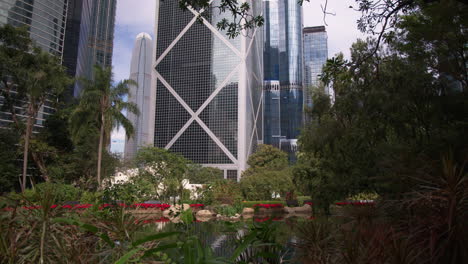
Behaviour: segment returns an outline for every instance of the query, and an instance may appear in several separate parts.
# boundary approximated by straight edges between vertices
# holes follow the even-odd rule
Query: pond
[[[272,216],[262,215],[236,222],[217,221],[215,220],[204,222],[195,221],[188,225],[170,222],[169,219],[161,218],[150,221],[148,225],[145,229],[149,232],[154,231],[155,227],[160,232],[180,231],[185,233],[189,236],[196,236],[204,248],[210,248],[215,256],[220,257],[231,257],[236,249],[246,236],[254,230],[259,230],[259,234],[263,239],[264,246],[255,247],[251,247],[246,250],[242,257],[246,259],[248,254],[256,254],[260,250],[265,256],[269,256],[269,263],[303,263],[298,261],[298,251],[296,247],[298,227],[306,224],[311,221],[315,221],[313,217],[285,217],[280,215]]]

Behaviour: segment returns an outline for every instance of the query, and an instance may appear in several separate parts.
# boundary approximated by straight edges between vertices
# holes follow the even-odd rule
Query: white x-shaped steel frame
[[[195,113],[190,107],[171,86],[156,69],[156,68],[178,42],[196,21],[198,16],[204,10],[200,10],[200,13],[189,7],[194,16],[192,19],[178,35],[156,61],[153,67],[155,76],[176,99],[192,117],[186,123],[176,134],[165,147],[165,149],[169,149],[195,120],[216,144],[229,158],[234,164],[238,164],[238,160],[225,146],[199,117],[203,110],[204,110],[226,85],[235,73],[240,70],[241,66],[245,63],[255,39],[257,32],[257,28],[255,29],[247,49],[244,55],[225,38],[210,22],[203,18],[203,24],[208,28],[241,59],[240,63],[235,67],[206,100]],[[263,101],[263,93],[261,93],[260,101],[256,110],[257,111],[251,111],[254,122],[253,125],[253,129],[256,129],[258,119]],[[251,138],[250,138],[248,150],[251,151],[251,147],[253,142],[254,136],[257,134],[257,141],[259,134],[252,132]],[[258,50],[258,45],[256,46],[258,58],[257,59],[259,63],[263,64],[259,56],[261,50]],[[264,82],[253,73],[254,78],[261,84]],[[252,108],[254,107],[252,95],[251,92],[249,95]],[[261,89],[261,87],[257,87],[257,89]],[[210,4],[214,1],[211,0]]]

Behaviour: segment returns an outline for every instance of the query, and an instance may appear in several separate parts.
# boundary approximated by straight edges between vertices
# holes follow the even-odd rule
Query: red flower
[[[282,208],[283,206],[283,204],[278,203],[276,204],[257,204],[253,205],[254,209],[256,207],[268,208],[266,209],[271,208]]]
[[[257,222],[264,222],[270,220],[270,217],[265,217],[263,218],[254,218],[254,221]]]

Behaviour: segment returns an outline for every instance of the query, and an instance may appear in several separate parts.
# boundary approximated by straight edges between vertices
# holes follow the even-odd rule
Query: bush
[[[127,203],[133,203],[141,201],[144,197],[140,192],[138,185],[136,185],[131,182],[120,182],[122,183],[117,183],[110,186],[105,189],[103,193],[104,200],[105,202],[120,201]]]
[[[281,205],[285,206],[285,202],[284,201],[276,200],[266,200],[262,201],[246,201],[242,202],[242,205],[244,208],[248,207],[252,208],[255,204],[283,204]]]
[[[272,194],[278,194],[282,197],[284,197],[286,193],[293,188],[290,172],[289,170],[276,171],[268,170],[258,169],[245,174],[244,174],[240,182],[240,186],[242,193],[243,197],[248,200],[267,200],[272,199]]]
[[[101,204],[103,201],[103,193],[101,192],[92,192],[84,191],[81,196],[80,201],[80,203],[85,204]]]
[[[212,183],[218,180],[222,180],[223,178],[223,171],[217,168],[207,167],[202,167],[201,165],[197,164],[192,164],[188,166],[188,170],[186,174],[186,178],[193,184],[205,184]]]
[[[198,193],[198,202],[205,204],[227,204],[232,205],[238,203],[242,200],[239,185],[238,183],[222,179],[224,180],[220,180],[213,182],[215,183],[205,185]]]
[[[71,185],[58,183],[41,183],[34,186],[34,188],[25,190],[24,194],[17,193],[11,193],[10,196],[12,199],[19,200],[25,199],[31,203],[35,204],[39,202],[39,197],[43,197],[45,192],[52,192],[54,199],[56,203],[62,203],[72,201],[80,201],[81,192],[79,189]]]
[[[376,200],[380,197],[379,196],[377,193],[373,192],[362,192],[355,195],[349,197],[345,200]]]
[[[236,206],[224,205],[219,205],[214,208],[215,212],[221,215],[230,217],[240,213],[242,209],[237,208]]]

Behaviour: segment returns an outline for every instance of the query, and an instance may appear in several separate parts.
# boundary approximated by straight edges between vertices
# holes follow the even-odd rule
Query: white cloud
[[[152,28],[155,15],[155,6],[156,0],[119,0],[117,4],[117,22],[121,25],[128,25],[134,27],[139,26],[143,28],[148,26],[149,21]]]

